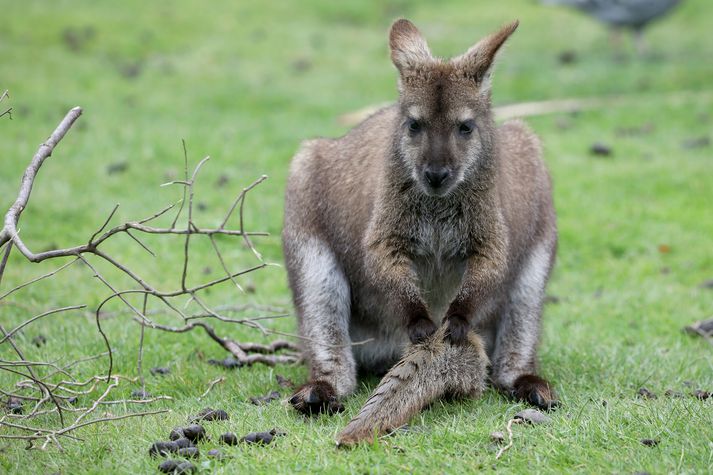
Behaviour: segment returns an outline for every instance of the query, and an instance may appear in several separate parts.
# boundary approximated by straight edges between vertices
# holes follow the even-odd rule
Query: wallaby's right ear
[[[425,40],[417,28],[409,21],[405,19],[400,19],[394,22],[390,30],[390,40],[391,58],[393,63],[402,74],[405,70],[417,68],[420,65],[432,59],[431,53]]]

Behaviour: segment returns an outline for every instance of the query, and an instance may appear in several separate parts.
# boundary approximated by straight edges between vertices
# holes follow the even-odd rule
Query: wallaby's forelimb
[[[360,411],[338,435],[337,442],[338,446],[349,446],[364,441],[373,441],[374,437],[390,432],[406,424],[412,417],[429,404],[447,394],[462,397],[477,397],[484,391],[489,361],[480,337],[472,331],[468,333],[466,341],[459,345],[452,344],[446,337],[447,329],[445,325],[423,343],[410,345],[402,359],[386,374]]]
[[[462,285],[456,297],[450,305],[446,314],[446,319],[448,323],[448,329],[446,336],[452,343],[460,343],[464,341],[470,329],[470,319],[483,304],[485,299],[497,286],[501,284],[504,277],[505,257],[499,247],[491,245],[486,251],[469,258],[467,263]],[[498,227],[500,223],[492,223],[492,227]]]
[[[379,285],[388,290],[393,299],[393,310],[404,323],[411,343],[419,343],[424,341],[436,331],[436,325],[431,319],[425,303],[421,295],[417,284],[418,277],[414,269],[412,260],[398,251],[406,244],[389,235],[391,229],[387,224],[377,221],[369,231],[374,235],[368,245],[370,252],[367,256],[368,265]]]

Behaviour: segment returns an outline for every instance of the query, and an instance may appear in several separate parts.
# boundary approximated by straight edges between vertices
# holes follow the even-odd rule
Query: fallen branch
[[[143,361],[144,329],[150,329],[178,333],[188,332],[198,327],[243,365],[258,363],[270,365],[300,361],[299,346],[281,339],[268,344],[244,343],[219,335],[213,327],[196,319],[215,318],[228,323],[241,324],[258,330],[265,335],[273,333],[261,321],[287,316],[280,308],[281,314],[231,319],[218,314],[222,310],[239,312],[250,308],[270,312],[277,311],[272,307],[244,306],[210,307],[202,298],[205,289],[228,282],[232,283],[239,292],[243,291],[238,281],[240,277],[268,266],[252,242],[251,237],[266,236],[265,232],[249,232],[244,229],[244,206],[247,195],[268,177],[263,175],[241,190],[217,228],[204,228],[197,225],[193,218],[194,185],[209,156],[200,161],[189,176],[187,150],[184,142],[184,179],[165,184],[183,186],[183,199],[143,219],[110,226],[119,206],[115,205],[102,224],[89,238],[85,244],[36,252],[32,251],[20,235],[18,224],[22,214],[28,205],[35,180],[42,166],[82,113],[81,107],[71,109],[46,141],[41,144],[24,172],[16,199],[5,214],[0,234],[0,284],[13,251],[17,250],[28,262],[37,263],[54,259],[73,258],[55,269],[0,293],[0,303],[14,303],[4,299],[35,283],[52,277],[80,260],[109,292],[93,311],[96,328],[106,345],[106,352],[67,363],[28,360],[14,340],[18,335],[47,317],[86,308],[85,304],[64,306],[44,311],[32,311],[29,306],[17,304],[16,309],[35,313],[8,331],[0,325],[0,350],[6,344],[17,354],[18,360],[0,359],[0,370],[21,378],[12,389],[0,389],[19,413],[8,413],[0,419],[0,425],[25,434],[0,434],[0,438],[27,440],[31,448],[36,441],[43,441],[41,449],[53,444],[61,449],[60,438],[65,437],[77,439],[70,433],[86,425],[164,412],[152,411],[89,419],[99,406],[110,405],[145,404],[172,398],[163,396],[111,400],[110,396],[121,380],[140,383],[144,395]],[[156,255],[141,239],[142,235],[171,235],[183,240],[183,259],[178,289],[160,290],[135,270],[105,250],[103,244],[119,234],[125,234],[152,257]],[[114,299],[123,303],[125,310],[113,315],[131,314],[140,327],[136,379],[113,374],[114,351],[100,321],[108,315],[101,310]],[[194,236],[209,239],[225,275],[198,284],[189,284],[190,262],[189,243]],[[231,270],[219,249],[216,236],[241,239],[258,261],[255,265],[236,271]],[[82,362],[104,357],[108,359],[108,372],[78,382],[69,370]],[[61,428],[41,428],[9,421],[58,414]],[[107,264],[117,270],[132,283],[132,288],[120,288],[101,272],[94,260]],[[182,320],[183,326],[162,325],[153,321],[150,316],[172,314]],[[152,223],[175,209],[179,205],[169,227],[156,226]],[[199,312],[190,312],[178,300],[186,297],[199,308]],[[78,399],[94,396],[87,407],[71,406]],[[64,412],[78,415],[71,424],[65,425]],[[226,227],[236,212],[239,230]],[[32,410],[25,414],[22,407],[23,402],[33,404]],[[149,303],[162,304],[162,310],[148,309]],[[109,383],[100,395],[95,393],[103,382]],[[132,300],[137,297],[142,297],[142,305],[135,305]],[[54,404],[51,409],[43,409],[47,403]],[[215,380],[204,394],[221,380]]]

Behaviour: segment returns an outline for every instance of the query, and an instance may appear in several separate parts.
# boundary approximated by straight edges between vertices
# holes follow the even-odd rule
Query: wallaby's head
[[[518,27],[516,20],[481,40],[462,55],[448,60],[442,60],[431,55],[428,45],[416,27],[409,20],[399,19],[392,25],[390,33],[391,58],[399,73],[399,115],[394,136],[396,151],[410,171],[412,177],[429,196],[444,196],[454,189],[457,185],[491,160],[495,131],[490,110],[490,78],[495,55],[505,41]]]

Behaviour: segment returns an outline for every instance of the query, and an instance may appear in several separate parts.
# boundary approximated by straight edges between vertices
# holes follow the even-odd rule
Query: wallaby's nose
[[[426,179],[430,185],[434,188],[439,188],[449,176],[450,174],[449,170],[444,167],[427,167],[425,171],[425,175]]]

